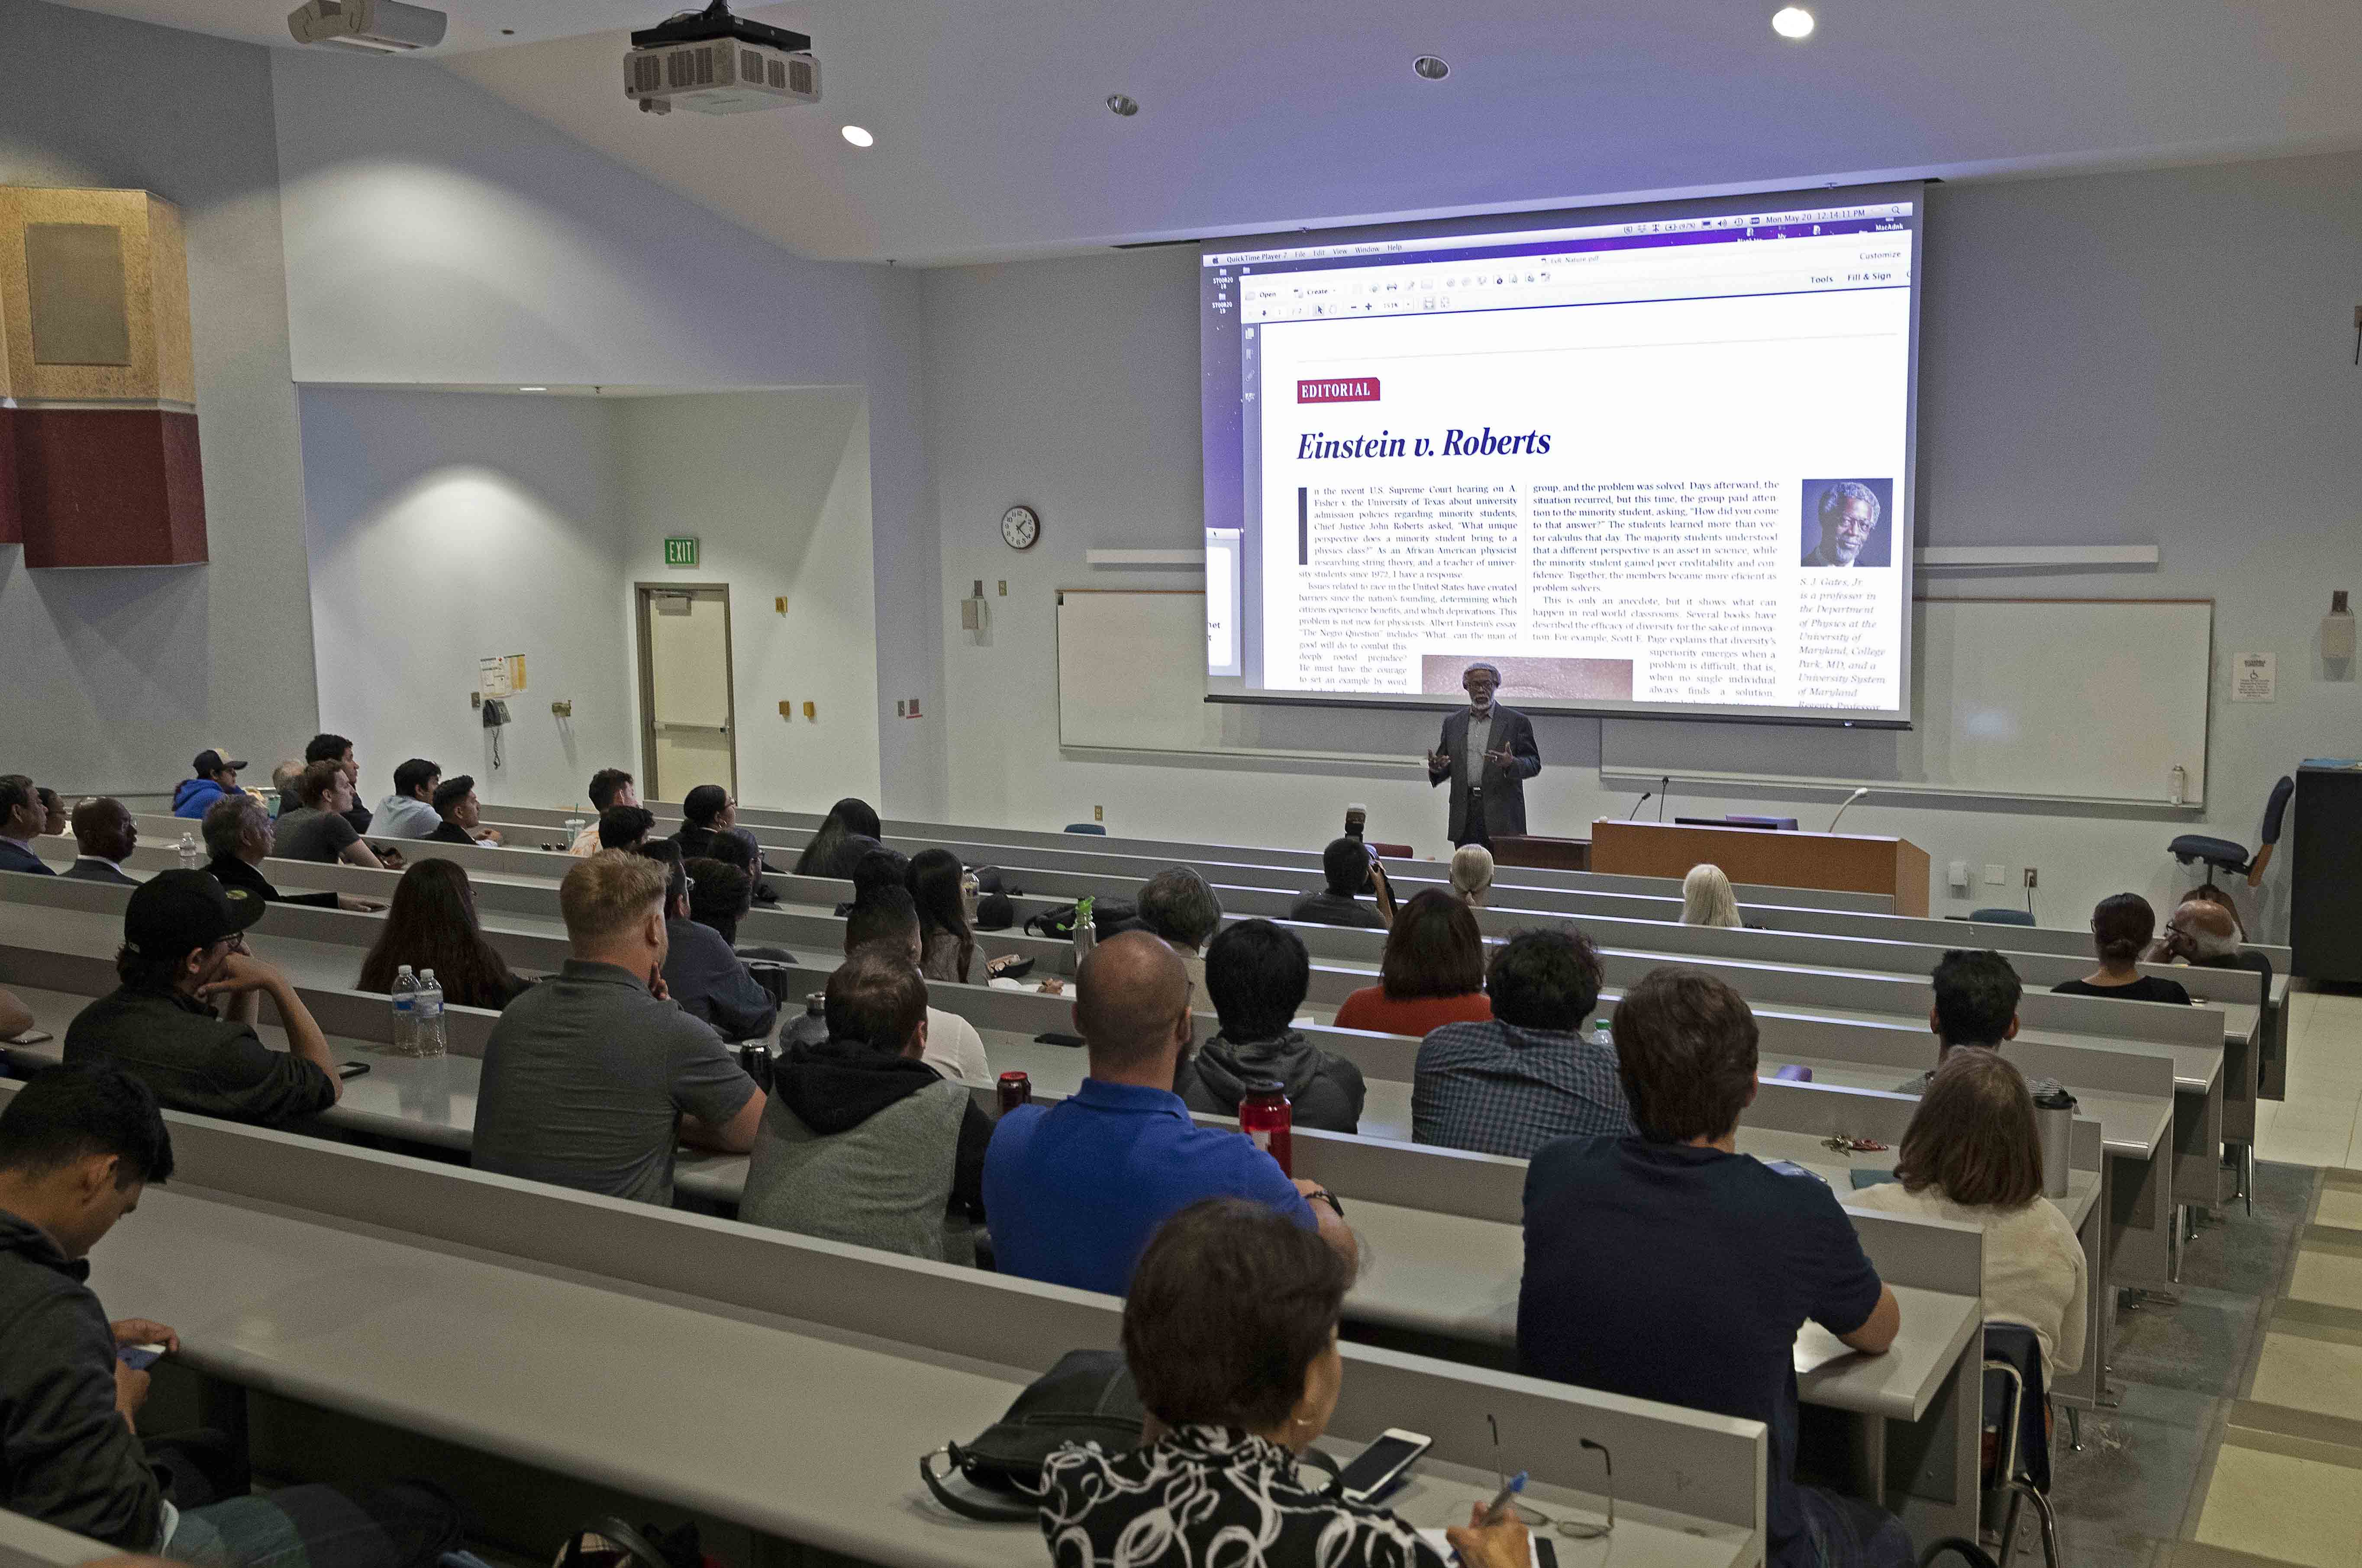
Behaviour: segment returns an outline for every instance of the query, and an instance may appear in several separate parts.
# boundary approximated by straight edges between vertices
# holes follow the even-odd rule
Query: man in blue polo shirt
[[[1130,932],[1102,941],[1085,960],[1077,975],[1074,1019],[1088,1051],[1088,1073],[1076,1095],[1053,1106],[1021,1106],[1000,1118],[988,1152],[983,1187],[999,1273],[1112,1294],[1124,1294],[1135,1263],[1153,1233],[1168,1217],[1203,1198],[1236,1196],[1265,1203],[1320,1234],[1352,1264],[1359,1253],[1338,1201],[1314,1182],[1291,1181],[1269,1155],[1239,1132],[1198,1128],[1171,1085],[1192,1040],[1188,980],[1171,946],[1146,932]]]

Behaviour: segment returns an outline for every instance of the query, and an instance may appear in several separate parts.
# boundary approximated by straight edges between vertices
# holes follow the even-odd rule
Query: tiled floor
[[[2232,1405],[2192,1533],[2196,1541],[2241,1554],[2238,1563],[2301,1564],[2308,1568],[2342,1568],[2362,1562],[2362,1175],[2334,1169],[2325,1173],[2288,1274],[2286,1295],[2271,1310],[2246,1398]]]
[[[2260,1159],[2303,1165],[2362,1168],[2362,995],[2301,992],[2291,995],[2289,1025],[2289,1065],[2286,1099],[2259,1105],[2257,1152]]]

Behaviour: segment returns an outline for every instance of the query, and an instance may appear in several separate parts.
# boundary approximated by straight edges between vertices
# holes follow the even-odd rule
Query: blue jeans
[[[195,1568],[425,1568],[461,1541],[456,1508],[440,1493],[423,1486],[397,1484],[347,1492],[323,1485],[296,1486],[268,1494],[236,1497],[182,1511],[161,1555]]]
[[[1869,1503],[1810,1486],[1798,1486],[1796,1495],[1820,1568],[1913,1568],[1915,1554],[1910,1537],[1897,1519]]]

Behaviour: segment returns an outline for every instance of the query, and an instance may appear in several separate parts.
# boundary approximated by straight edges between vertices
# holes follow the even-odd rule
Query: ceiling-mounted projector
[[[665,114],[676,106],[708,115],[727,115],[820,101],[820,71],[807,35],[732,16],[724,0],[716,0],[703,12],[683,12],[655,27],[633,32],[624,65],[626,94],[645,113]]]
[[[378,53],[399,53],[436,46],[445,37],[448,18],[444,13],[397,0],[309,0],[288,16],[289,30],[298,43],[329,45]]]

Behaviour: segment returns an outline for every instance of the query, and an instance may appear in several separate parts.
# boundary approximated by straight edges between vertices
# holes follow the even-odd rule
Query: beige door
[[[642,585],[637,588],[645,775],[640,784],[644,799],[677,802],[698,784],[720,784],[735,795],[734,721],[728,593],[726,587]]]

